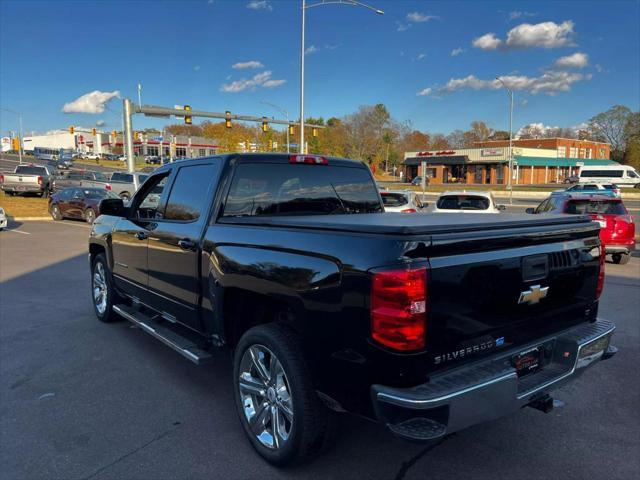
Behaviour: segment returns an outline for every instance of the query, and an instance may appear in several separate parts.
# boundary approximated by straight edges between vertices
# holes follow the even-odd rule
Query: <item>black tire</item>
[[[51,210],[50,212],[53,220],[55,221],[59,221],[63,219],[63,217],[58,206],[59,205],[54,204],[53,206],[52,204]]]
[[[47,189],[46,189],[42,191],[40,195],[41,198],[48,198],[49,194],[49,190]]]
[[[329,434],[331,425],[328,410],[318,397],[313,384],[310,371],[306,362],[298,336],[292,329],[282,324],[273,323],[255,327],[246,332],[239,341],[234,354],[234,392],[236,407],[242,426],[254,449],[268,462],[276,466],[285,466],[300,463],[310,459],[326,448],[325,440]],[[292,416],[288,438],[277,448],[270,448],[262,443],[252,431],[244,411],[244,404],[240,391],[240,371],[243,357],[250,347],[266,348],[276,356],[282,368],[291,398]],[[266,405],[268,395],[263,395],[262,406]]]
[[[617,254],[612,254],[612,260],[614,264],[621,264],[623,265],[628,263],[630,259],[630,255],[629,254],[619,253],[615,253]]]
[[[112,309],[114,303],[120,303],[121,300],[113,288],[111,273],[104,254],[100,253],[93,259],[91,271],[91,296],[96,316],[101,322],[108,323],[114,322],[120,319]],[[101,265],[104,273],[104,283],[106,300],[103,311],[99,306],[96,299],[95,289],[96,285],[95,276]]]
[[[85,220],[88,224],[92,225],[95,220],[96,216],[94,211],[90,208],[85,211]]]

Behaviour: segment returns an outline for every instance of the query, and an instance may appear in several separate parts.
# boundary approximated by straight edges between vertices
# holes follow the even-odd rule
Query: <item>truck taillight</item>
[[[601,243],[600,247],[599,265],[599,269],[596,290],[596,299],[599,299],[602,293],[604,285],[605,275],[605,266],[606,254],[605,245]]]
[[[37,181],[39,185],[42,185],[43,180],[41,176],[38,176]]]
[[[403,351],[412,351],[425,347],[427,289],[427,268],[423,268],[380,271],[373,273],[371,296],[371,319],[372,337],[376,342],[393,349]]]
[[[107,183],[106,185],[105,183],[105,189],[108,190],[112,190],[112,186],[111,185]]]
[[[404,209],[399,213],[417,213],[417,210],[413,208],[407,208],[409,209]]]
[[[328,160],[324,157],[316,155],[300,155],[302,154],[294,155],[289,155],[289,163],[296,164],[302,163],[303,164],[326,165],[328,165]]]
[[[0,175],[0,183],[4,183],[4,175]]]

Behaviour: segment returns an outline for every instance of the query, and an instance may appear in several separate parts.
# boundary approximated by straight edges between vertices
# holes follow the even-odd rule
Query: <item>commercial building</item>
[[[81,131],[77,129],[73,134],[66,131],[57,131],[48,134],[24,137],[24,150],[29,152],[38,147],[43,148],[73,150],[80,152],[89,152],[101,154],[123,154],[123,136],[119,134],[98,132],[94,135],[91,131]],[[137,133],[134,142],[134,155],[142,156],[149,155],[160,155],[191,158],[215,154],[218,149],[217,143],[203,137],[194,137],[178,135],[168,135],[162,136],[160,132],[148,132],[146,133]]]
[[[476,148],[437,150],[413,152],[406,152],[404,156],[403,176],[407,181],[423,174],[422,166],[425,165],[425,173],[431,184],[487,184],[494,185],[507,184],[508,178],[509,146],[492,144],[501,142],[489,142],[493,145]],[[569,176],[578,172],[580,167],[586,165],[613,165],[617,163],[608,159],[610,145],[593,142],[585,142],[583,147],[570,147],[563,143],[548,143],[555,148],[547,148],[517,145],[514,140],[513,155],[513,184],[534,184],[561,183]],[[559,153],[564,153],[564,147],[578,148],[577,154],[583,153],[584,157],[572,157],[560,156]],[[587,158],[587,149],[591,149],[591,155],[596,154],[598,158]],[[564,139],[541,139],[551,141]],[[575,151],[568,149],[570,155]]]
[[[558,158],[577,159],[604,159],[608,160],[610,157],[610,143],[596,142],[588,140],[571,139],[555,137],[553,138],[529,139],[514,139],[512,143],[514,147],[519,147],[533,149],[547,149],[556,150]],[[480,148],[509,147],[509,140],[479,141],[475,145]]]

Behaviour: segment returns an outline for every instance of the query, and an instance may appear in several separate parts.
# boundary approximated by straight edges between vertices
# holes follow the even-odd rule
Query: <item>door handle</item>
[[[192,250],[195,248],[195,244],[192,240],[186,239],[182,239],[178,241],[178,245],[181,249],[186,250]]]
[[[147,233],[142,231],[139,231],[135,233],[135,237],[139,240],[144,240],[148,238],[148,234]]]

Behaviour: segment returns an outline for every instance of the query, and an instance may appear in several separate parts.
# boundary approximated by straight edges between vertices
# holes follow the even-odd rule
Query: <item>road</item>
[[[0,156],[0,173],[5,173],[12,172],[19,163],[19,155],[2,153]],[[84,169],[111,173],[119,169],[115,167],[114,168],[97,165],[77,164],[77,169]],[[23,156],[23,163],[33,164],[36,165],[47,164],[47,161],[39,160],[32,156]]]
[[[267,465],[253,452],[236,418],[231,389],[231,363],[227,355],[220,354],[212,365],[198,367],[126,322],[101,324],[94,318],[89,289],[89,270],[86,256],[89,227],[80,222],[24,222],[0,234],[0,479],[162,479],[177,478],[220,479],[493,479],[498,478],[627,479],[640,477],[640,369],[636,368],[640,353],[640,257],[636,254],[627,265],[607,264],[607,278],[600,309],[601,316],[615,321],[619,327],[613,341],[621,350],[615,358],[596,366],[571,384],[558,391],[556,396],[567,404],[547,415],[528,408],[505,418],[459,432],[434,448],[398,441],[381,425],[346,415],[342,420],[341,434],[332,449],[312,463],[289,470],[278,470]]]

